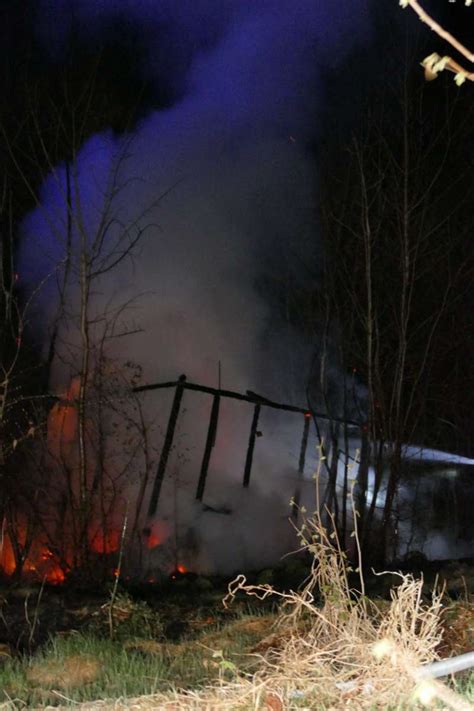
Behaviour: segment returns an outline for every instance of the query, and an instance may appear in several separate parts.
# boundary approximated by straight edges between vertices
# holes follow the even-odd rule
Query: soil
[[[56,635],[87,630],[107,634],[108,614],[110,607],[112,583],[95,589],[65,583],[57,586],[34,584],[3,584],[0,588],[0,660],[24,654],[30,654]],[[230,611],[224,608],[222,601],[227,592],[227,581],[220,579],[209,580],[187,575],[175,576],[166,583],[129,586],[120,586],[114,607],[114,614],[118,624],[133,613],[133,603],[146,603],[152,614],[161,621],[159,634],[163,641],[175,642],[198,633],[203,624],[228,621],[241,614],[242,608],[249,610],[249,600],[237,600]],[[123,606],[124,595],[131,604]],[[273,603],[261,604],[268,609]],[[251,604],[258,608],[258,600]]]
[[[30,654],[55,635],[105,627],[111,598],[112,581],[107,585],[95,588],[78,585],[77,581],[56,586],[35,584],[4,584],[0,586],[0,661],[22,654]],[[221,603],[227,592],[228,581],[220,578],[205,578],[190,574],[175,574],[159,584],[119,586],[120,595],[125,594],[133,601],[144,601],[162,622],[160,637],[163,642],[174,642],[197,635],[205,624],[230,621],[245,611],[274,608],[275,604],[271,599],[261,602],[246,597],[238,598],[229,610]],[[425,591],[428,596],[435,584],[444,585],[450,600],[472,601],[474,594],[474,560],[431,562],[419,560],[390,569],[413,573],[417,578],[422,572],[425,582]],[[249,582],[269,583],[280,589],[296,589],[309,573],[307,562],[301,560],[284,568],[268,569],[248,576]],[[397,583],[397,575],[376,576],[369,572],[366,577],[366,593],[371,597],[388,597],[391,586]],[[117,615],[128,615],[117,605]],[[354,579],[354,587],[358,587],[358,580]]]

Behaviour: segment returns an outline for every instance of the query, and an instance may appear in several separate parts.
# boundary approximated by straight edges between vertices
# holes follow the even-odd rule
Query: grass
[[[348,583],[358,571],[352,571],[335,535],[328,533],[317,518],[307,522],[301,532],[301,542],[313,555],[311,574],[298,591],[277,592],[269,583],[250,585],[242,575],[231,584],[224,603],[230,608],[245,595],[249,600],[275,598],[279,601],[279,613],[243,614],[218,625],[213,618],[194,621],[192,636],[173,644],[162,639],[163,622],[157,612],[123,594],[114,601],[112,636],[107,605],[92,617],[88,631],[56,637],[39,652],[26,660],[6,660],[0,667],[0,683],[4,696],[3,709],[35,708],[49,704],[67,706],[85,703],[78,708],[106,711],[126,709],[162,709],[170,711],[201,709],[209,711],[262,709],[273,711],[305,709],[370,711],[421,708],[430,695],[430,707],[462,711],[473,708],[469,701],[474,700],[474,675],[466,674],[449,687],[438,682],[418,682],[418,667],[441,656],[469,651],[473,637],[471,604],[469,600],[449,604],[444,611],[441,595],[435,592],[430,601],[423,597],[423,581],[398,573],[399,584],[391,590],[391,600],[377,605],[367,597],[362,576],[356,590]]]
[[[474,709],[474,673],[467,673],[463,675],[460,675],[455,681],[453,685],[458,694],[462,696],[465,700],[472,703]]]
[[[36,705],[64,703],[67,699],[71,704],[102,698],[125,698],[167,691],[176,686],[195,689],[211,683],[220,677],[232,677],[236,669],[250,671],[255,664],[255,658],[249,655],[250,650],[264,636],[273,619],[271,615],[261,616],[243,616],[224,625],[204,627],[196,638],[172,644],[144,636],[132,635],[128,639],[122,629],[118,639],[109,639],[99,636],[96,631],[58,636],[39,652],[28,659],[9,659],[0,666],[0,687],[3,697],[1,701],[10,703],[11,708],[31,707]],[[143,613],[143,602],[139,608]]]
[[[25,704],[29,707],[43,703],[54,703],[66,698],[76,701],[83,701],[102,697],[106,691],[107,696],[125,696],[141,693],[154,693],[162,673],[162,665],[156,663],[157,660],[127,652],[121,646],[119,642],[97,639],[91,636],[78,635],[66,639],[56,638],[46,649],[23,664],[19,661],[9,662],[0,671],[0,685],[6,698],[14,699],[18,705]]]

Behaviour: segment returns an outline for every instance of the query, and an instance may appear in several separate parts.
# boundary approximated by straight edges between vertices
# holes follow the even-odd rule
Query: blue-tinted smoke
[[[58,60],[66,49],[71,27],[99,43],[115,15],[142,27],[149,61],[144,70],[159,82],[166,66],[166,80],[177,87],[173,105],[150,113],[129,135],[118,137],[108,133],[90,138],[69,169],[74,223],[68,234],[66,166],[58,166],[42,186],[40,207],[25,220],[20,258],[22,278],[32,286],[50,273],[47,286],[37,293],[39,334],[46,342],[60,301],[55,294],[65,275],[68,252],[74,256],[82,234],[92,244],[104,213],[114,221],[107,238],[112,246],[125,225],[128,238],[145,229],[133,257],[93,282],[90,315],[99,331],[119,304],[135,299],[121,316],[116,331],[132,330],[134,335],[107,341],[108,355],[142,364],[146,382],[174,379],[181,373],[198,382],[216,386],[219,362],[222,386],[238,390],[252,389],[268,397],[302,403],[310,353],[303,339],[272,298],[302,283],[307,265],[313,266],[318,253],[317,170],[311,149],[318,140],[318,109],[324,101],[320,79],[322,67],[336,64],[368,31],[365,3],[360,0],[227,0],[208,2],[193,0],[101,1],[44,0],[39,35]],[[294,490],[302,422],[262,417],[264,438],[258,443],[252,493],[241,489],[242,469],[251,412],[223,412],[217,439],[225,448],[214,452],[206,495],[214,508],[233,508],[232,531],[221,516],[208,521],[203,512],[194,510],[192,496],[203,441],[193,439],[193,427],[205,431],[209,402],[199,401],[195,413],[190,399],[188,417],[180,426],[188,440],[192,467],[170,463],[170,472],[180,470],[182,489],[187,494],[181,505],[182,519],[189,528],[193,522],[205,542],[199,549],[222,569],[227,555],[227,564],[250,566],[288,550],[288,501]],[[53,368],[51,385],[63,392],[78,368],[75,356],[78,340],[79,274],[77,267],[68,270],[67,307],[63,310],[57,344],[64,352]],[[223,544],[226,534],[234,547],[242,530],[248,537],[248,547],[231,555]],[[164,487],[162,516],[173,518],[173,494]],[[264,526],[256,538],[253,523]],[[160,401],[154,400],[150,407],[153,413]]]

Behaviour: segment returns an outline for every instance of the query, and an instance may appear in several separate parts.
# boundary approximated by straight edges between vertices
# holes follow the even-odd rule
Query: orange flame
[[[168,537],[169,533],[167,525],[164,521],[156,521],[150,526],[145,527],[142,531],[144,544],[150,551],[163,544],[163,543]]]
[[[44,535],[35,536],[28,549],[26,559],[19,570],[15,556],[15,549],[4,524],[3,535],[0,536],[0,572],[9,577],[18,572],[27,579],[47,582],[52,585],[58,585],[65,582],[73,563],[72,541],[67,548],[65,536],[58,554],[49,544],[49,539]],[[95,524],[93,530],[89,529],[89,542],[90,550],[98,555],[106,555],[117,552],[120,548],[122,531],[116,527],[105,531]],[[162,545],[168,536],[167,525],[161,521],[155,521],[152,527],[144,529],[142,542],[151,551]],[[28,530],[28,522],[24,520],[17,523],[15,534],[15,538],[20,548],[24,547],[29,539]],[[188,571],[183,564],[178,564],[175,570],[176,574],[183,574]],[[110,570],[111,574],[117,577],[122,575],[120,570]],[[152,576],[150,582],[155,583],[156,579]]]
[[[78,423],[78,413],[75,404],[79,394],[80,383],[79,378],[74,378],[71,382],[69,388],[60,401],[56,403],[49,413],[47,429],[48,435],[48,445],[51,452],[56,456],[60,456],[63,452],[64,447],[67,449],[72,447],[75,441]]]
[[[152,549],[160,545],[160,539],[156,533],[152,532],[148,537],[146,541],[146,545],[148,549]]]
[[[54,585],[63,583],[66,577],[64,572],[53,553],[45,546],[34,546],[30,551],[28,557],[23,565],[22,573],[27,576],[39,580],[44,580],[48,583]],[[16,561],[9,535],[5,532],[0,549],[0,567],[7,576],[13,575],[16,569]],[[18,539],[20,542],[24,540],[24,531],[20,530],[18,533]]]
[[[106,532],[100,531],[94,536],[90,542],[90,547],[93,552],[100,554],[107,554],[115,552],[119,549],[120,537],[120,531],[116,530],[111,530]]]
[[[62,584],[65,580],[65,572],[59,567],[57,566],[52,569],[46,574],[46,580],[49,584],[53,585],[57,585]]]
[[[0,566],[3,570],[5,574],[9,576],[14,572],[16,565],[15,559],[9,536],[6,534],[4,534],[0,553]]]

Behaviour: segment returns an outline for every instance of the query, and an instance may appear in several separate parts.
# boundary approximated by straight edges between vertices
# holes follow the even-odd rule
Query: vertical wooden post
[[[156,477],[154,483],[149,505],[148,514],[149,517],[153,516],[156,511],[169,455],[173,442],[175,430],[179,414],[181,402],[185,386],[186,376],[182,374],[178,380],[168,422],[168,425]]]
[[[309,434],[309,428],[311,417],[311,413],[305,413],[304,418],[304,425],[302,438],[301,442],[298,472],[299,479],[302,479],[304,471],[306,453]],[[292,502],[291,513],[292,518],[296,520],[298,515],[301,493],[301,484],[298,482]]]
[[[259,417],[261,406],[260,404],[256,404],[254,410],[253,418],[251,426],[250,434],[247,453],[245,465],[243,484],[244,488],[249,486],[252,463]]]
[[[304,425],[302,438],[300,452],[298,473],[302,475],[304,472],[305,460],[308,441],[309,433],[309,429],[311,418],[311,413],[305,413],[304,418]]]
[[[209,424],[205,448],[202,462],[200,475],[197,488],[196,495],[196,500],[202,500],[204,492],[209,465],[212,449],[215,445],[217,428],[220,402],[220,395],[214,395]]]

